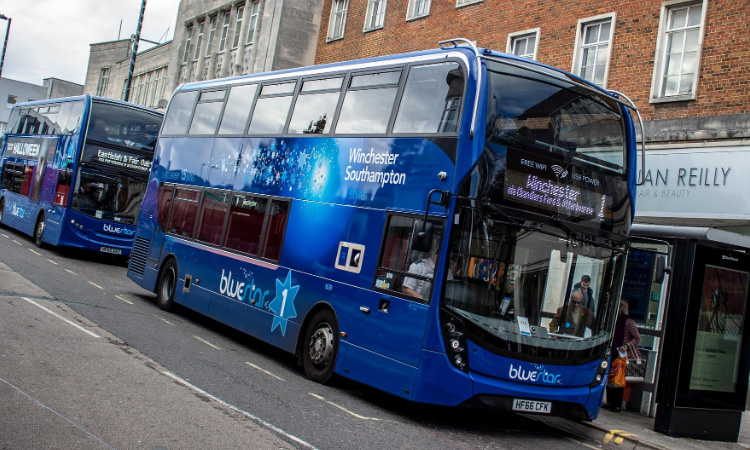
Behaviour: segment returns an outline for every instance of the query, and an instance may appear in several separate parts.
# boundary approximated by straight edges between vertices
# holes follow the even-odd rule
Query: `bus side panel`
[[[34,230],[39,210],[39,205],[30,201],[29,197],[11,192],[6,191],[5,202],[6,214],[3,220],[5,224],[32,237]]]
[[[426,403],[437,403],[449,406],[457,406],[473,396],[473,389],[471,378],[466,374],[451,366],[445,353],[423,350],[417,380],[417,388],[414,394],[414,401]]]
[[[416,382],[417,368],[404,364],[392,359],[351,344],[342,340],[337,363],[336,372],[343,376],[403,398],[412,399]]]

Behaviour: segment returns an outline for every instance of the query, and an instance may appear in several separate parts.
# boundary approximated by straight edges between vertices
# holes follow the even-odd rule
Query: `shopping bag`
[[[624,388],[626,385],[626,374],[627,358],[623,357],[619,357],[617,358],[613,358],[611,365],[608,379],[607,386],[611,388]]]
[[[626,344],[627,350],[626,380],[626,381],[631,383],[642,382],[644,381],[645,369],[645,362],[641,356],[640,352],[635,344],[631,343]]]

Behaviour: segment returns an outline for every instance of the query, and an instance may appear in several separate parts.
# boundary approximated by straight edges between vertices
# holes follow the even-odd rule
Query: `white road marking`
[[[23,299],[32,304],[49,313],[71,325],[88,334],[98,339],[100,336],[82,327],[66,318],[61,316],[55,312],[45,307],[30,299],[25,297],[20,297]]]
[[[245,362],[248,366],[253,367],[253,368],[266,374],[281,381],[285,381],[286,380],[260,367],[249,362]]]
[[[119,299],[128,304],[133,305],[134,303],[130,301],[119,295],[115,295],[115,297]]]
[[[174,326],[175,326],[174,324],[163,318],[158,316],[154,316],[158,318],[169,325]]]
[[[88,281],[88,283],[97,288],[101,290],[104,290],[104,288],[90,281]]]
[[[220,399],[195,386],[175,375],[165,370],[162,374],[163,374],[171,378],[177,382],[211,399],[216,401],[225,406],[230,408],[235,411],[240,413],[259,424],[266,427],[283,436],[309,449],[317,450],[317,448],[306,442],[263,420]]]
[[[221,348],[199,337],[194,335],[194,338],[215,349],[220,350],[221,350]]]
[[[13,242],[14,242],[20,246],[22,246],[24,245],[20,242],[14,239],[13,238]]]
[[[55,265],[58,265],[58,263],[50,259],[48,259],[49,262]]]
[[[601,447],[594,446],[569,437],[563,437],[566,439],[570,441],[578,444],[587,448],[589,448],[595,450],[601,450]]]
[[[30,248],[29,247],[29,251],[37,255],[38,256],[42,256],[41,254]]]
[[[376,418],[372,417],[363,416],[353,412],[347,409],[346,408],[335,403],[327,400],[323,397],[319,395],[312,393],[308,393],[315,398],[323,401],[351,415],[356,418],[363,420],[378,421],[383,421],[383,419]]]
[[[77,276],[78,274],[68,269],[65,269],[65,271],[73,275]]]
[[[114,448],[105,442],[100,438],[90,432],[77,423],[66,417],[54,409],[28,394],[9,382],[2,378],[0,378],[0,382],[2,382],[6,384],[30,400],[34,402],[39,406],[51,412],[85,433],[87,435],[97,441],[101,443],[106,447],[114,450]]]
[[[1,235],[6,238],[10,238],[8,235],[4,234]]]

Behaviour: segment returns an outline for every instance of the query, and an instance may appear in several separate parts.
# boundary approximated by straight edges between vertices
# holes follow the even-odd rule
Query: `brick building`
[[[477,45],[520,55],[575,73],[606,88],[623,92],[635,102],[644,118],[647,150],[646,185],[639,193],[638,221],[670,224],[678,215],[682,224],[724,227],[750,235],[750,208],[737,218],[716,220],[715,210],[702,211],[677,205],[679,199],[662,197],[662,190],[677,182],[676,175],[665,181],[664,175],[672,163],[674,173],[695,163],[683,158],[662,158],[663,154],[675,156],[678,150],[696,148],[713,149],[723,156],[722,149],[742,150],[722,161],[722,167],[735,166],[735,178],[739,178],[738,166],[750,163],[750,83],[750,4],[747,0],[587,1],[565,0],[521,0],[510,3],[498,0],[325,0],[315,63],[325,63],[437,47],[439,41],[459,37],[475,41]],[[722,194],[716,188],[716,197],[737,195],[745,186],[736,185]],[[672,213],[665,216],[658,212],[665,208]],[[653,198],[654,190],[660,190],[657,202]],[[722,179],[728,185],[734,180]]]

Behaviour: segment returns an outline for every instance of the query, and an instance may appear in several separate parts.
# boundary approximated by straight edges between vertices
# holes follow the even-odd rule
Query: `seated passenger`
[[[584,337],[586,328],[591,328],[594,322],[594,313],[589,309],[582,305],[584,299],[581,290],[574,290],[571,294],[565,320],[562,319],[564,306],[559,307],[549,325],[550,332],[568,334],[579,337]]]

